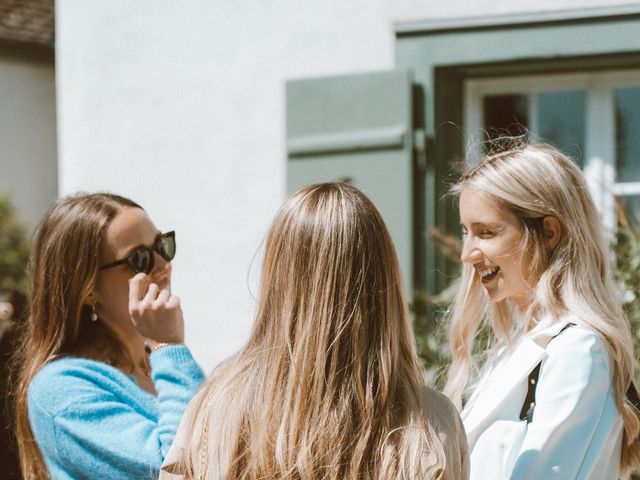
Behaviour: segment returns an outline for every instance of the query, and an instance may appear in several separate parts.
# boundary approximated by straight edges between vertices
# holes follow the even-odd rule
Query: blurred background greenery
[[[628,318],[635,346],[635,359],[640,358],[640,222],[619,202],[617,206],[618,228],[615,242],[612,247],[614,254],[615,265],[613,272],[621,293],[623,308]],[[640,377],[636,371],[636,383]]]
[[[25,228],[16,215],[10,199],[10,193],[7,192],[0,194],[0,290],[17,291],[25,295],[27,294],[27,267],[30,250],[30,245]]]

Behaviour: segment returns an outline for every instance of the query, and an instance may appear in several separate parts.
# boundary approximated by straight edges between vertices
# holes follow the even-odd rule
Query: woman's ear
[[[551,251],[556,247],[559,242],[561,236],[562,230],[561,224],[557,218],[553,216],[548,216],[543,218],[543,232],[548,246]]]
[[[88,295],[84,298],[83,303],[83,304],[88,305],[93,305],[98,302],[97,301],[97,297],[93,290],[91,290]]]

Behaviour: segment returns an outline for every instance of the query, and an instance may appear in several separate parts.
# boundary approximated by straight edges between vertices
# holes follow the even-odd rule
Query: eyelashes
[[[474,234],[481,238],[490,238],[499,232],[497,230],[487,229],[483,229]],[[462,229],[462,235],[464,236],[468,235],[468,230],[466,229]]]

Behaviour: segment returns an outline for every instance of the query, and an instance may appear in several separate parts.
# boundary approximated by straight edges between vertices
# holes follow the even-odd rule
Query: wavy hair
[[[256,318],[247,346],[220,366],[192,405],[194,414],[187,427],[184,454],[175,471],[188,479],[301,480],[396,479],[437,478],[445,467],[443,447],[430,422],[424,396],[422,371],[410,326],[399,267],[392,240],[376,207],[362,192],[345,183],[325,183],[305,187],[292,196],[280,209],[267,235]]]
[[[640,466],[640,421],[637,411],[625,396],[633,378],[635,363],[630,329],[621,307],[610,269],[608,245],[600,219],[580,168],[568,157],[546,144],[526,144],[500,153],[488,155],[466,173],[452,191],[459,195],[465,188],[480,193],[511,212],[520,220],[523,235],[522,254],[530,255],[532,278],[536,280],[532,286],[532,303],[524,316],[518,313],[509,299],[491,304],[484,298],[480,281],[470,265],[463,266],[460,290],[448,314],[450,322],[449,339],[452,355],[445,392],[459,409],[477,363],[472,354],[476,332],[487,321],[490,325],[493,346],[508,345],[526,332],[527,328],[546,315],[555,321],[568,312],[574,313],[580,325],[596,333],[603,341],[613,365],[613,389],[617,406],[625,425],[620,469],[622,473]],[[551,215],[559,220],[562,232],[558,245],[550,251],[543,235],[543,218]]]
[[[117,213],[124,207],[142,208],[129,199],[112,194],[98,193],[69,196],[54,203],[38,227],[30,262],[30,294],[28,315],[22,328],[16,360],[17,378],[18,383],[15,396],[16,434],[24,480],[40,480],[50,477],[31,430],[28,417],[27,396],[30,382],[43,366],[59,356],[90,352],[101,359],[115,366],[127,366],[133,363],[128,353],[116,336],[103,322],[92,322],[89,318],[91,311],[84,301],[95,285],[99,269],[99,263],[107,228]]]

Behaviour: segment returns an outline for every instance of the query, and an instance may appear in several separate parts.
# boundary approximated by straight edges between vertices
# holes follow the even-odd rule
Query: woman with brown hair
[[[156,475],[173,439],[180,416],[204,377],[184,344],[184,324],[179,300],[171,291],[171,262],[175,253],[175,234],[159,232],[143,209],[130,200],[113,194],[85,194],[65,198],[55,203],[46,215],[38,229],[30,265],[31,285],[30,311],[21,341],[19,384],[16,397],[17,435],[23,473],[26,479],[118,479],[151,478]]]
[[[462,479],[467,477],[466,439],[460,418],[452,404],[442,395],[425,386],[410,325],[398,262],[392,240],[376,207],[362,192],[344,183],[326,183],[305,187],[292,196],[279,211],[268,234],[261,278],[261,290],[253,330],[246,347],[223,363],[189,406],[161,474],[161,478],[274,480],[365,479]]]

